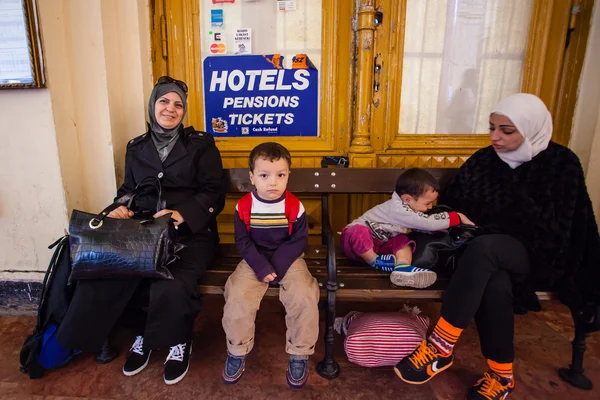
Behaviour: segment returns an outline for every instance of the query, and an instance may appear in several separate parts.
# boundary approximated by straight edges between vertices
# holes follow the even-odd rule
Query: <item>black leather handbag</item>
[[[131,277],[146,278],[174,279],[167,266],[178,258],[175,253],[185,246],[177,243],[175,228],[170,214],[154,219],[115,219],[107,217],[110,212],[123,204],[129,208],[137,195],[152,188],[158,191],[157,212],[164,208],[160,181],[155,177],[148,177],[140,182],[133,191],[122,196],[97,215],[76,210],[72,213],[69,225],[70,236],[69,237],[72,266],[70,280]]]
[[[456,256],[460,254],[466,244],[476,237],[480,228],[472,225],[461,224],[450,228],[446,231],[430,232],[413,231],[407,235],[410,239],[415,241],[416,247],[413,257],[412,264],[417,267],[429,269],[439,273],[447,272],[451,269]],[[428,213],[436,213],[444,211],[452,211],[448,206],[437,206]]]

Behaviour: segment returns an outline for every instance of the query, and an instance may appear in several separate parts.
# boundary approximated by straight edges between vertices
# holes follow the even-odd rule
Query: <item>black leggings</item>
[[[510,236],[497,234],[478,237],[470,243],[458,260],[458,266],[444,294],[441,311],[441,316],[453,326],[463,329],[475,318],[480,338],[481,349],[485,358],[501,363],[511,363],[514,359],[514,319],[512,285],[523,280],[529,272],[529,258],[526,250],[520,241]]]

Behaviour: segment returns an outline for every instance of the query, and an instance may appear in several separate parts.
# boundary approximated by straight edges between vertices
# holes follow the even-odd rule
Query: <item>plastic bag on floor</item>
[[[349,361],[358,365],[368,367],[394,366],[403,358],[412,353],[425,338],[429,325],[429,318],[421,315],[420,310],[416,307],[411,308],[405,305],[400,312],[377,312],[371,313],[351,312],[342,318],[336,318],[334,326],[335,330],[346,335],[344,346]]]

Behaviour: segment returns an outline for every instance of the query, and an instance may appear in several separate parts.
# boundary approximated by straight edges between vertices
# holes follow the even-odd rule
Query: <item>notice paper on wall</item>
[[[217,137],[263,136],[271,137],[284,136],[318,136],[318,70],[306,61],[305,68],[289,69],[283,68],[283,56],[276,54],[267,55],[209,56],[204,61],[204,97],[206,130]]]
[[[291,11],[296,10],[296,0],[277,0],[277,7],[279,11]]]
[[[234,50],[235,54],[252,54],[252,50],[251,29],[249,28],[240,28],[236,29],[234,39]]]

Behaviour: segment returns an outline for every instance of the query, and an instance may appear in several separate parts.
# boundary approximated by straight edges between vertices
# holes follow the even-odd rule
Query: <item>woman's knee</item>
[[[489,254],[497,254],[501,255],[510,252],[525,252],[525,249],[522,243],[517,239],[509,235],[501,234],[492,234],[490,235],[486,235],[480,236],[472,240],[468,245],[465,251],[475,252]]]
[[[506,269],[511,272],[517,274],[527,274],[529,271],[529,257],[527,251],[522,243],[517,239],[509,235],[499,234],[483,235],[472,240],[468,245],[459,259],[460,266],[469,265],[473,268],[478,268],[482,262],[488,261],[499,268]]]
[[[485,289],[482,300],[482,303],[488,302],[495,303],[512,302],[513,294],[512,287],[513,287],[510,275],[505,270],[501,270],[494,273],[489,280]]]

